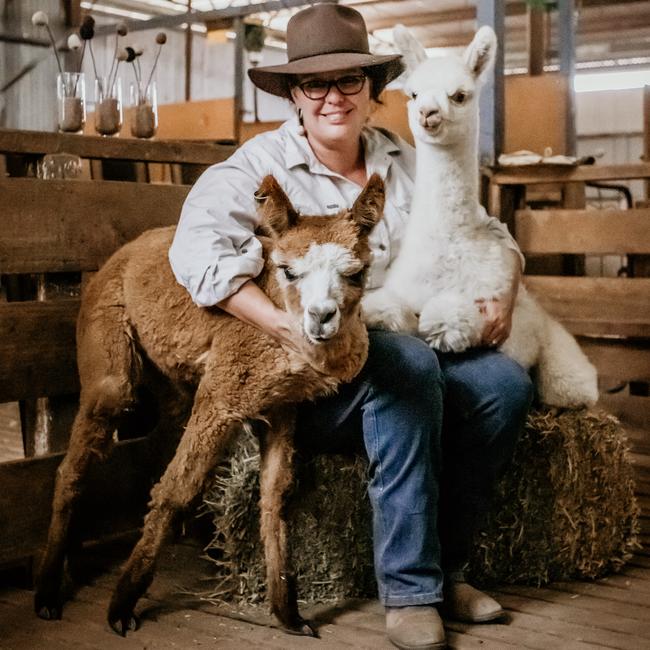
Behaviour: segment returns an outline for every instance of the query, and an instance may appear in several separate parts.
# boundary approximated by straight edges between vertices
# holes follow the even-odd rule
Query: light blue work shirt
[[[195,303],[201,306],[212,306],[234,293],[248,280],[257,276],[263,268],[262,248],[253,231],[259,222],[254,195],[265,175],[273,174],[298,212],[307,215],[332,215],[353,205],[362,187],[325,167],[315,156],[305,136],[299,134],[297,118],[292,118],[276,130],[263,133],[246,142],[226,161],[213,165],[202,174],[187,196],[169,255],[170,264],[179,283],[187,288]],[[386,202],[383,218],[372,231],[370,238],[372,257],[366,288],[381,287],[390,261],[396,256],[409,212],[415,177],[415,149],[399,136],[383,129],[367,127],[362,130],[367,174],[377,173],[385,180]],[[496,236],[503,239],[508,247],[520,252],[504,224],[481,211]]]

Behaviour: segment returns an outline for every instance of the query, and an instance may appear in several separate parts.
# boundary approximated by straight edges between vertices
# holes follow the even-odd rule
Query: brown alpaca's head
[[[373,175],[351,209],[334,216],[302,216],[297,213],[275,179],[271,175],[265,178],[255,196],[261,204],[262,227],[273,240],[271,256],[277,281],[284,297],[285,309],[301,322],[304,335],[314,345],[334,338],[347,318],[360,318],[359,306],[370,258],[368,235],[383,213],[384,201],[384,185],[379,175]]]

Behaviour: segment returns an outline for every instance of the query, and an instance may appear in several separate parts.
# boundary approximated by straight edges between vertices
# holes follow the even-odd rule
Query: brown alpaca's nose
[[[336,314],[336,308],[328,307],[310,307],[308,310],[309,315],[315,320],[322,324],[329,322]]]
[[[441,123],[442,119],[439,109],[422,108],[420,111],[419,122],[421,126],[427,128],[431,128],[437,126]]]

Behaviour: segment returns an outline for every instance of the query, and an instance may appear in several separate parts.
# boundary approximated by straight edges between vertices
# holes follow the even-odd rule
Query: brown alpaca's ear
[[[295,225],[298,219],[298,214],[277,181],[272,175],[268,175],[263,179],[262,183],[254,196],[259,205],[259,209],[261,214],[261,225],[264,230],[272,234],[280,235]]]
[[[385,196],[384,182],[378,174],[373,174],[352,207],[350,214],[351,218],[359,224],[362,233],[367,233],[376,225],[383,215]]]

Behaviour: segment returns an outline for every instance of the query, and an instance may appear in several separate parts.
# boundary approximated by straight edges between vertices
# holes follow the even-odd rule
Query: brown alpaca
[[[374,174],[352,208],[334,217],[299,217],[273,177],[266,177],[258,191],[267,263],[258,283],[274,302],[290,314],[303,334],[301,353],[285,349],[257,329],[217,309],[195,307],[185,289],[176,284],[166,259],[174,228],[151,230],[116,252],[92,280],[84,294],[77,327],[78,362],[81,385],[80,408],[73,427],[69,448],[58,472],[47,544],[36,583],[35,610],[42,619],[60,619],[63,601],[61,585],[70,519],[91,460],[108,454],[119,420],[136,402],[137,389],[150,380],[151,368],[158,380],[153,389],[159,390],[161,375],[178,395],[193,395],[192,411],[175,453],[158,484],[154,486],[141,537],[126,564],[110,602],[107,621],[121,635],[138,627],[133,608],[153,580],[156,559],[174,518],[199,495],[213,468],[223,459],[232,440],[245,422],[256,420],[269,424],[261,435],[261,531],[264,544],[270,607],[287,630],[313,636],[313,630],[299,615],[287,543],[284,501],[292,482],[294,404],[332,392],[340,382],[350,381],[366,362],[368,339],[360,314],[360,298],[370,255],[367,236],[383,212],[384,192],[382,180]],[[169,421],[163,414],[162,427]]]

